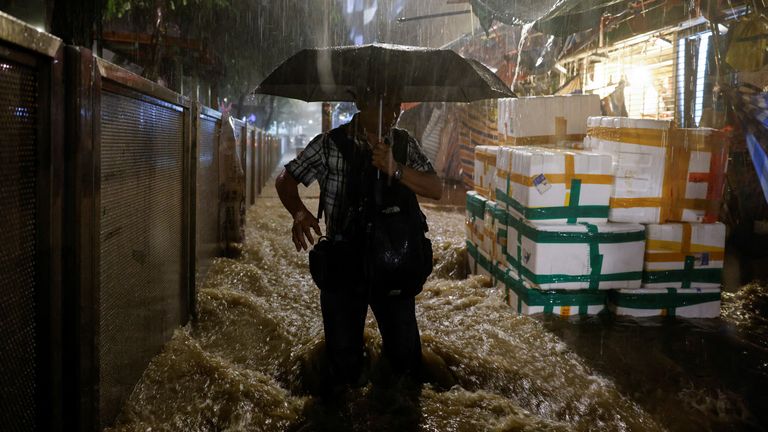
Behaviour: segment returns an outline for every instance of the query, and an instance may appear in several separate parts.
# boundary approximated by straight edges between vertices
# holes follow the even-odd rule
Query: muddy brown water
[[[570,319],[518,316],[503,302],[503,295],[480,277],[465,276],[464,213],[454,207],[426,206],[437,260],[434,273],[417,299],[417,313],[424,346],[425,374],[423,385],[393,380],[377,357],[381,342],[371,313],[366,327],[371,383],[328,400],[313,397],[325,377],[318,292],[309,275],[305,253],[296,253],[289,237],[290,219],[269,187],[248,214],[247,238],[237,259],[217,258],[198,294],[199,321],[177,331],[161,353],[154,358],[124,406],[112,431],[475,431],[718,431],[765,430],[768,420],[768,289],[756,283],[724,298],[722,320],[655,319],[633,320],[602,316]],[[309,209],[317,208],[316,188],[303,192]]]

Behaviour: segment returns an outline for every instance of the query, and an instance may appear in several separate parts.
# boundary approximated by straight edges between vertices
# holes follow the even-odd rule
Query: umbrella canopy
[[[479,62],[465,58],[450,50],[383,44],[371,45],[305,49],[296,53],[278,66],[253,92],[310,101],[352,101],[363,91],[377,95],[395,95],[403,102],[469,102],[477,100],[516,96],[500,78]]]

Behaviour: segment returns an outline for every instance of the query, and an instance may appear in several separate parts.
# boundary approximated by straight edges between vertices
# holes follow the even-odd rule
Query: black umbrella
[[[279,65],[253,92],[310,101],[353,101],[363,90],[379,96],[395,95],[403,102],[469,102],[477,100],[516,96],[500,78],[479,62],[465,58],[451,50],[385,44],[305,49],[298,52]]]

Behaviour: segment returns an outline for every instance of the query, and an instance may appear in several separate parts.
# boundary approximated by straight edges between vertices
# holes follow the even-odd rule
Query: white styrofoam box
[[[584,142],[585,146],[614,156],[615,180],[609,220],[617,222],[662,223],[669,221],[716,222],[722,194],[727,157],[724,135],[713,129],[674,129],[669,121],[608,117],[589,118],[589,133]]]
[[[475,191],[468,191],[466,195],[466,217],[467,239],[476,245],[480,245],[484,237],[484,230],[485,204],[487,199]]]
[[[507,223],[507,241],[508,260],[512,269],[520,269],[523,277],[532,288],[545,289],[586,289],[639,288],[641,282],[645,241],[644,227],[638,224],[610,223],[597,225],[587,224],[535,225],[523,219],[509,215]]]
[[[530,288],[523,282],[515,280],[516,276],[513,271],[507,271],[503,277],[507,303],[520,315],[553,314],[565,317],[571,316],[596,315],[604,310],[607,291],[587,290],[548,290],[544,291]]]
[[[507,137],[507,142],[518,144],[532,144],[555,143],[559,139],[581,139],[586,132],[586,119],[590,116],[596,116],[600,114],[600,101],[598,95],[570,95],[566,96],[542,96],[498,99],[498,127],[499,133]],[[524,140],[531,137],[534,141]]]
[[[507,249],[507,222],[508,214],[504,205],[497,202],[494,214],[496,248],[495,261],[498,267],[503,269],[507,268],[509,264],[506,255]]]
[[[619,315],[638,317],[669,316],[679,316],[689,318],[715,318],[720,315],[720,288],[696,288],[686,289],[642,288],[635,290],[617,290],[608,294],[608,307],[614,314]]]
[[[696,128],[694,129],[674,129],[672,135],[672,160],[683,160],[683,166],[687,166],[687,171],[682,171],[677,163],[672,164],[670,182],[673,189],[674,204],[667,219],[674,221],[701,222],[711,223],[719,219],[720,205],[724,188],[728,157],[727,142],[725,135],[716,129],[706,128]]]
[[[682,223],[650,224],[646,226],[646,248],[643,281],[643,287],[654,288],[717,288],[721,286],[726,229],[725,225],[719,222],[710,224],[696,223]]]
[[[499,148],[497,157],[496,170],[496,189],[495,196],[497,201],[506,208],[507,197],[511,196],[511,184],[509,180],[509,176],[511,165],[512,151],[513,147],[503,146]]]
[[[491,266],[493,262],[491,258],[482,248],[478,248],[477,266],[477,274],[489,277],[493,281],[492,267]]]
[[[534,223],[551,223],[556,224],[582,222],[603,223],[607,221],[613,181],[612,156],[589,151],[556,149],[526,146],[518,146],[509,148],[510,170],[509,174],[501,172],[502,177],[509,180],[506,193],[499,195],[498,199],[505,201],[506,205]],[[506,150],[501,153],[506,157]]]
[[[499,146],[477,146],[475,149],[474,170],[473,174],[474,178],[474,186],[475,190],[482,195],[490,199],[494,199],[495,193],[496,165]]]
[[[493,263],[496,257],[498,247],[496,241],[496,237],[497,221],[496,216],[497,202],[488,199],[485,204],[485,213],[483,221],[483,238],[481,243],[481,248]]]
[[[666,156],[666,148],[670,145],[668,133],[672,122],[657,120],[635,119],[615,117],[601,117],[599,127],[602,133],[596,133],[590,130],[591,137],[586,144],[593,150],[613,156],[615,180],[609,219],[614,222],[651,223],[659,223],[661,206],[653,204],[652,199],[662,199]],[[616,204],[626,199],[651,199],[646,204],[633,207],[621,207]],[[594,119],[589,122],[594,125],[597,120]]]
[[[467,254],[467,258],[468,270],[469,274],[477,274],[477,256],[478,250],[477,245],[468,240],[466,242]]]
[[[604,118],[601,116],[591,116],[587,118],[587,134],[584,139],[583,144],[583,148],[586,150],[594,150],[597,146],[597,142],[594,140],[598,140],[598,138],[589,133],[595,130],[601,126],[601,120]]]

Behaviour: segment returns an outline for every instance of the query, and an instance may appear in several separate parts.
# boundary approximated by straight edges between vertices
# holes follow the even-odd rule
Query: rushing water
[[[726,295],[723,320],[619,320],[608,315],[578,319],[516,316],[503,302],[501,293],[476,276],[465,278],[464,210],[426,206],[437,259],[434,273],[417,299],[417,312],[423,340],[425,367],[424,385],[392,381],[377,359],[381,341],[370,313],[366,330],[371,382],[363,388],[351,390],[332,401],[312,397],[325,378],[319,298],[308,272],[305,253],[296,253],[289,236],[289,217],[269,187],[248,214],[246,241],[237,259],[217,258],[198,294],[199,321],[177,331],[162,353],[154,358],[121,412],[115,431],[324,431],[454,431],[677,430],[682,431],[763,430],[768,421],[768,291],[761,285],[749,286],[737,295]],[[317,190],[304,193],[308,208],[317,208]]]

